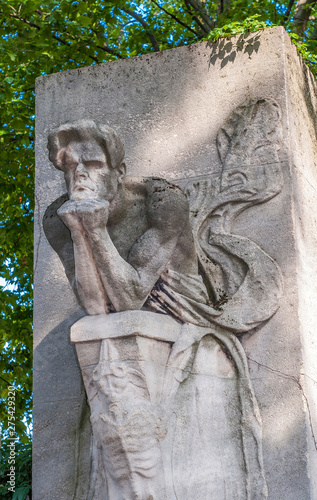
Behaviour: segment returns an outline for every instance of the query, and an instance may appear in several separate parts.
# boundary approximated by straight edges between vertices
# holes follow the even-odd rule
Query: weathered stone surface
[[[128,337],[140,333],[142,329],[144,331],[143,336],[152,338],[168,342],[175,342],[179,336],[181,324],[174,321],[170,316],[159,316],[159,322],[157,322],[157,317],[155,313],[143,311],[141,315],[137,309],[111,315],[106,315],[86,316],[74,324],[71,330],[71,339],[72,343],[91,341],[108,338]]]
[[[88,315],[71,327],[71,339],[75,344],[89,403],[92,438],[89,498],[115,500],[128,498],[159,499],[223,496],[225,491],[237,499],[268,498],[263,466],[261,420],[249,375],[245,354],[235,335],[249,331],[271,317],[277,310],[282,289],[282,280],[278,265],[254,243],[231,233],[230,220],[248,207],[276,196],[282,187],[280,166],[277,151],[281,139],[279,106],[274,100],[262,99],[237,109],[217,135],[217,146],[223,167],[217,186],[211,186],[209,179],[199,182],[188,181],[184,192],[177,186],[159,178],[126,179],[123,142],[113,129],[88,119],[64,124],[50,132],[48,139],[49,158],[57,169],[64,172],[67,193],[52,203],[46,211],[43,220],[45,235],[63,263],[66,275],[80,304]],[[222,433],[210,433],[210,405],[217,416],[222,415]],[[221,470],[210,467],[218,459],[210,454],[221,434]],[[180,418],[186,399],[192,400],[192,419]],[[204,466],[197,468],[202,447],[210,455]],[[207,375],[214,381],[212,394],[201,375]],[[192,443],[188,450],[189,458],[184,462],[184,444]],[[182,479],[190,473],[193,479],[183,488]],[[234,383],[222,387],[223,376]],[[193,393],[185,391],[189,383]],[[211,402],[217,393],[217,403]]]
[[[267,497],[262,484],[252,492],[245,469],[246,455],[241,404],[241,378],[237,362],[244,359],[243,350],[232,341],[226,344],[226,331],[245,333],[242,339],[263,423],[263,457],[269,500],[316,499],[316,454],[315,429],[316,379],[314,328],[316,324],[316,271],[315,242],[316,130],[316,87],[281,28],[213,44],[203,44],[41,78],[37,83],[37,196],[35,286],[35,426],[34,499],[87,499],[91,473],[97,471],[97,492],[91,498],[138,498],[173,499],[209,498],[247,500]],[[91,432],[89,414],[77,359],[69,337],[70,326],[87,313],[79,306],[65,276],[63,266],[45,238],[41,225],[45,209],[66,192],[61,175],[49,164],[46,143],[49,132],[62,124],[88,117],[116,128],[125,143],[128,174],[134,178],[159,176],[179,185],[188,196],[191,212],[191,226],[200,266],[210,278],[214,301],[213,330],[206,324],[188,329],[186,320],[179,340],[196,339],[197,350],[188,372],[176,359],[162,377],[172,339],[147,339],[148,332],[126,339],[108,339],[97,329],[79,327],[88,320],[84,318],[72,328],[77,351],[89,399],[95,396],[90,387],[100,384],[100,402],[107,377],[123,363],[147,382],[134,390],[145,406],[136,407],[135,422],[143,420],[146,429],[144,451],[148,452],[150,436],[154,437],[152,458],[156,456],[154,480],[135,482],[132,490],[109,462],[109,445],[101,445],[107,465],[97,469],[89,454]],[[158,415],[161,424],[151,430],[149,415],[156,415],[158,401],[171,398],[164,390],[172,391],[174,415],[165,426],[166,410]],[[118,432],[109,423],[105,428],[97,427],[101,441],[113,432]],[[55,204],[47,214],[48,234],[52,234]],[[102,413],[105,402],[96,405],[90,401],[92,417]],[[116,396],[132,410],[133,391],[125,401],[122,393]],[[50,243],[57,248],[64,237],[54,233]],[[256,458],[247,468],[256,475]],[[110,490],[104,493],[107,470]],[[70,281],[73,272],[71,261],[67,268]],[[227,346],[227,355],[218,346],[222,344]],[[89,307],[81,297],[82,306],[89,312]],[[133,311],[113,314],[139,314]],[[172,380],[177,373],[177,385]]]

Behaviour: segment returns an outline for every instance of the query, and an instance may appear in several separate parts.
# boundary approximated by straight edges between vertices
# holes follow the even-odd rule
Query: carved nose
[[[76,172],[76,177],[81,178],[86,178],[88,177],[88,173],[83,163],[79,163],[76,168],[75,174]]]

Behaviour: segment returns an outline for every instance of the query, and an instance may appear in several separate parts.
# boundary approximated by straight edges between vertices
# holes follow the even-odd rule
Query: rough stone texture
[[[270,500],[317,499],[316,406],[316,343],[314,328],[316,324],[316,193],[316,86],[281,27],[261,33],[210,44],[204,43],[165,52],[44,77],[37,80],[37,210],[35,228],[35,329],[34,394],[35,430],[34,453],[34,500],[68,499],[83,500],[87,498],[90,436],[89,414],[75,350],[69,339],[69,327],[85,313],[79,307],[65,276],[63,266],[43,235],[42,219],[47,206],[66,191],[62,178],[49,162],[46,146],[48,133],[60,124],[82,118],[92,118],[116,129],[125,142],[128,174],[135,177],[161,176],[184,187],[207,178],[217,185],[223,166],[218,155],[216,136],[237,107],[265,98],[274,100],[281,110],[283,139],[278,155],[283,171],[284,187],[263,205],[252,205],[232,221],[232,233],[252,240],[279,265],[285,283],[279,311],[268,321],[243,337],[243,345],[248,356],[250,372],[263,421],[263,456]],[[185,407],[184,416],[191,413],[190,386]],[[194,441],[184,447],[184,455],[195,445]],[[181,500],[188,497],[185,484]],[[178,435],[181,443],[185,436]]]

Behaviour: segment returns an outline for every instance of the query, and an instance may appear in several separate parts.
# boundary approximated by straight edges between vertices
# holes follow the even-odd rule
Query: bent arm
[[[163,271],[171,257],[176,246],[179,234],[175,231],[174,237],[164,238],[164,234],[162,230],[155,228],[151,228],[136,242],[131,251],[129,257],[128,262],[121,257],[113,243],[106,229],[102,230],[94,230],[89,235],[90,244],[103,286],[113,305],[116,311],[121,311],[133,309],[140,309],[146,300],[154,285]]]
[[[83,217],[83,223],[86,228],[88,241],[102,282],[107,295],[110,299],[116,311],[120,311],[132,309],[140,309],[143,305],[154,286],[175,252],[180,235],[189,223],[189,206],[184,194],[177,188],[164,181],[149,181],[147,215],[149,228],[133,245],[128,256],[127,261],[122,258],[112,241],[105,224],[101,222],[105,220],[105,216],[95,216],[93,221]]]
[[[97,271],[95,263],[92,257],[88,242],[81,231],[72,231],[72,237],[74,248],[75,270],[75,278],[77,291],[79,298],[85,309],[89,315],[109,313],[109,305],[107,302],[107,298],[99,275]]]
[[[162,196],[161,190],[152,194],[148,208],[148,214],[149,229],[135,242],[130,251],[127,261],[123,259],[111,239],[106,226],[108,218],[109,203],[101,200],[87,200],[80,202],[68,202],[58,212],[71,231],[74,244],[76,280],[78,290],[88,312],[94,310],[94,300],[98,305],[98,312],[101,304],[100,283],[103,291],[102,296],[110,300],[116,311],[121,311],[141,308],[159,277],[168,264],[176,248],[179,237],[188,222],[188,204],[182,193],[173,191]]]
[[[83,227],[78,217],[76,204],[67,200],[57,211],[59,218],[64,222],[71,232],[72,246],[71,251],[74,261],[74,268],[71,283],[81,304],[90,315],[108,313],[110,308],[109,300],[106,294],[93,258],[90,246]]]

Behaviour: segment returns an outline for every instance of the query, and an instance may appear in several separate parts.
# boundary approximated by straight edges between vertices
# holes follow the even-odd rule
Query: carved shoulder
[[[75,264],[74,259],[73,244],[70,231],[58,216],[57,211],[68,198],[67,194],[64,194],[53,202],[46,210],[43,219],[43,226],[45,234],[50,244],[59,256],[64,266],[67,277],[74,289]]]
[[[43,219],[43,226],[45,234],[52,247],[57,251],[57,248],[62,245],[66,237],[70,238],[70,232],[69,230],[57,215],[57,210],[69,199],[66,193],[57,199],[52,203],[48,207],[45,212]]]
[[[157,178],[150,178],[146,180],[147,196],[148,217],[150,225],[159,229],[163,229],[167,236],[178,234],[182,231],[189,222],[189,204],[184,194],[180,188],[163,179]]]

